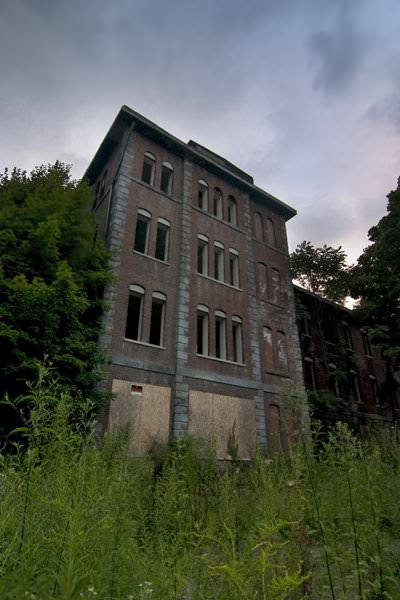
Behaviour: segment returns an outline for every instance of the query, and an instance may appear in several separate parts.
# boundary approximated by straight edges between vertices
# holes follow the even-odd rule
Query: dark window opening
[[[224,279],[224,249],[219,246],[214,246],[214,277],[216,280],[223,281]]]
[[[237,207],[235,198],[233,196],[229,196],[228,199],[228,220],[231,224],[236,225],[237,225]]]
[[[160,187],[161,191],[162,191],[167,194],[171,194],[172,186],[172,176],[173,172],[171,168],[165,165],[162,165],[161,174],[161,180]]]
[[[149,222],[147,218],[139,215],[137,220],[136,227],[134,247],[135,251],[145,254],[147,250],[147,246],[148,224]]]
[[[206,191],[205,189],[200,187],[198,191],[198,207],[203,210],[205,210],[204,203],[205,205],[205,199]]]
[[[197,354],[204,355],[208,355],[208,314],[203,312],[198,311],[197,316],[197,344],[196,348]]]
[[[204,315],[199,314],[197,317],[197,353],[199,354],[203,354],[204,341],[203,338],[203,325]]]
[[[197,261],[197,272],[201,274],[203,274],[203,257],[204,247],[201,245],[198,246]]]
[[[234,321],[232,323],[233,347],[233,358],[234,362],[242,363],[244,362],[243,351],[242,329],[242,325],[240,322]]]
[[[197,257],[197,271],[199,274],[208,275],[208,245],[206,241],[200,239],[198,240]]]
[[[304,374],[305,386],[307,390],[314,391],[316,390],[315,371],[314,362],[312,359],[306,358],[304,361]]]
[[[155,254],[155,258],[162,261],[166,261],[167,259],[168,234],[169,229],[166,225],[159,223],[157,228],[156,245]]]
[[[154,345],[161,346],[162,344],[163,317],[164,309],[164,302],[160,301],[154,298],[152,302],[151,317],[150,330],[149,343]]]
[[[215,354],[216,358],[226,359],[226,322],[225,318],[217,317],[215,321]]]
[[[222,219],[223,217],[222,200],[222,193],[220,189],[219,188],[215,188],[214,192],[213,205],[213,214],[217,217]]]
[[[361,330],[362,339],[364,351],[365,355],[370,356],[372,356],[372,351],[369,337],[367,333],[365,331]]]
[[[350,373],[351,381],[351,388],[352,394],[354,401],[358,403],[362,403],[362,399],[358,375],[355,371]]]
[[[155,163],[154,159],[149,156],[144,155],[144,161],[143,159],[142,177],[142,181],[150,185],[154,184],[153,183],[154,163]]]
[[[132,340],[139,340],[140,338],[141,313],[142,309],[142,296],[132,293],[129,295],[128,312],[126,326],[125,337]]]

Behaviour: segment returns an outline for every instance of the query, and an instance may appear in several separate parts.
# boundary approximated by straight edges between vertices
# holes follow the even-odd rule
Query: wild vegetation
[[[3,600],[28,599],[34,600],[119,599],[249,599],[276,600],[305,598],[323,600],[400,599],[400,521],[398,508],[400,496],[400,450],[395,431],[364,444],[354,439],[348,429],[341,425],[324,442],[300,441],[285,455],[257,456],[253,463],[244,465],[232,460],[222,466],[216,463],[211,449],[197,439],[181,439],[168,449],[154,444],[151,454],[141,459],[129,457],[127,435],[107,436],[100,446],[96,445],[90,406],[83,407],[80,420],[71,421],[75,399],[50,379],[49,370],[41,366],[39,378],[24,398],[12,403],[14,411],[29,405],[24,427],[17,433],[26,437],[27,452],[17,446],[13,455],[2,456],[0,483],[0,595]]]
[[[347,256],[340,246],[337,248],[325,245],[321,247],[315,247],[310,241],[303,241],[292,253],[290,257],[291,270],[293,278],[297,280],[305,289],[335,302],[343,303],[349,292],[351,269],[346,265]]]
[[[69,166],[58,163],[37,167],[29,174],[17,169],[0,175],[0,398],[7,392],[12,398],[26,392],[26,381],[34,377],[35,361],[50,355],[60,380],[73,390],[78,405],[81,397],[97,397],[95,388],[103,358],[98,343],[101,313],[103,308],[102,294],[104,286],[110,279],[109,257],[102,241],[97,239],[94,217],[91,212],[92,198],[89,186],[84,182],[72,181]],[[18,424],[4,405],[0,413],[0,439],[6,439],[8,432]]]
[[[379,349],[386,364],[386,380],[381,393],[392,406],[396,406],[396,393],[400,384],[399,374],[400,369],[400,194],[400,177],[397,189],[387,195],[387,214],[381,218],[379,222],[368,231],[370,245],[366,247],[354,266],[347,265],[347,257],[340,245],[337,249],[326,245],[319,248],[304,240],[290,256],[292,276],[306,289],[334,302],[343,303],[348,295],[355,300],[355,315],[367,332],[374,346]]]

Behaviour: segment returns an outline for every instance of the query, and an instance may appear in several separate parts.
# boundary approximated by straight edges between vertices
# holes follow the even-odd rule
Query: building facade
[[[114,283],[105,292],[109,309],[105,319],[102,339],[110,358],[106,386],[115,395],[103,415],[103,426],[112,430],[129,423],[132,430],[132,452],[141,453],[155,440],[166,441],[187,433],[211,439],[219,458],[227,457],[229,443],[235,446],[242,459],[252,458],[256,447],[281,449],[304,418],[302,365],[295,316],[293,290],[289,273],[286,221],[296,214],[293,209],[256,186],[251,177],[224,159],[193,141],[184,143],[127,107],[122,107],[86,172],[86,176],[92,186],[99,233],[112,253]]]
[[[379,350],[373,347],[368,336],[367,330],[360,325],[353,311],[318,296],[295,285],[295,296],[305,384],[313,416],[321,422],[322,426],[332,426],[338,421],[347,422],[354,431],[362,436],[367,434],[371,429],[392,426],[400,421],[399,396],[388,393],[386,381],[386,366]]]

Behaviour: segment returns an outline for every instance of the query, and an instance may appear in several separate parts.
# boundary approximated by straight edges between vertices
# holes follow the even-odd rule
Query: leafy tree
[[[394,399],[394,391],[397,385],[395,374],[400,368],[400,187],[388,194],[387,213],[368,233],[371,244],[363,251],[352,274],[352,292],[354,296],[360,298],[358,313],[363,322],[369,325],[369,330],[373,343],[381,349],[387,365],[387,379],[385,388],[382,392],[386,399]]]
[[[316,247],[308,241],[303,241],[291,255],[291,269],[293,277],[306,289],[330,300],[337,302],[343,302],[348,293],[349,284],[350,270],[346,263],[346,255],[340,246],[337,248],[325,245],[321,247]]]
[[[96,239],[94,217],[90,210],[92,201],[88,184],[71,180],[69,167],[57,162],[53,165],[36,167],[30,174],[16,169],[0,175],[0,398],[7,392],[12,398],[26,391],[26,381],[34,378],[37,362],[48,356],[61,381],[83,396],[93,395],[101,358],[98,342],[101,312],[103,308],[102,297],[103,287],[110,278],[108,255],[104,245]]]

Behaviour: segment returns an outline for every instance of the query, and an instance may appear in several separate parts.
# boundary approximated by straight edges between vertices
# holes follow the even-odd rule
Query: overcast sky
[[[37,164],[59,160],[73,164],[73,175],[80,178],[122,104],[128,105],[184,141],[195,140],[222,155],[254,176],[255,183],[297,209],[298,215],[287,224],[291,250],[305,238],[315,244],[341,245],[354,261],[367,243],[367,231],[386,213],[386,194],[397,186],[400,167],[400,0],[4,0],[0,0],[0,170],[14,165],[28,170]]]

